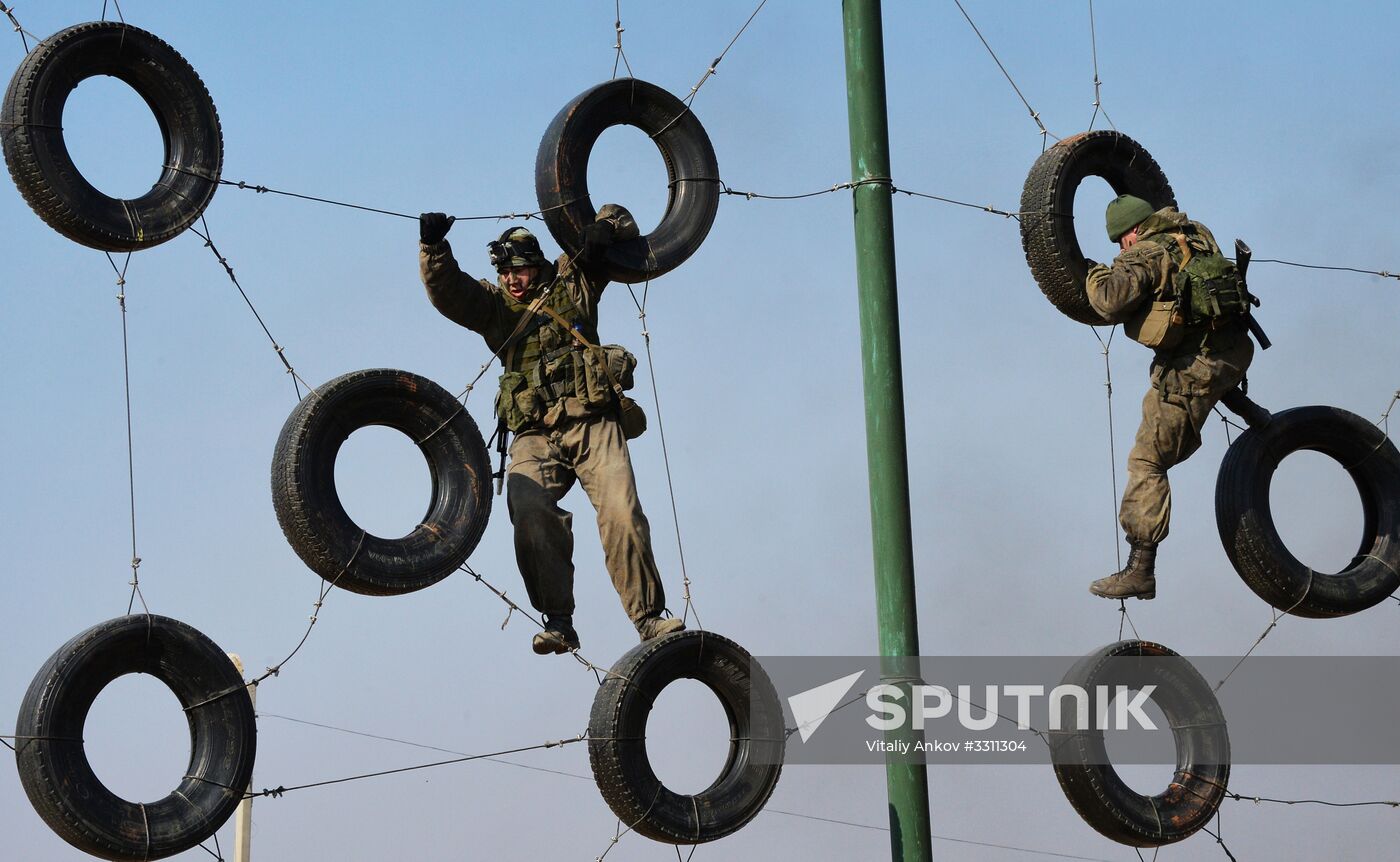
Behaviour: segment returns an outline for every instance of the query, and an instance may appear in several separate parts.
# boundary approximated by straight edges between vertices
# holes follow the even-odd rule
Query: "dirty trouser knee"
[[[1169,469],[1185,460],[1198,449],[1201,443],[1201,430],[1215,402],[1211,397],[1161,393],[1154,389],[1148,392],[1143,401],[1143,417],[1128,459],[1128,479],[1120,509],[1120,522],[1130,542],[1158,544],[1168,535],[1171,510],[1171,494],[1167,476]]]
[[[611,416],[595,416],[576,422],[571,432],[580,436],[576,441],[566,434],[566,440],[579,446],[579,454],[575,464],[576,475],[596,509],[598,526],[607,568],[625,611],[634,623],[642,618],[659,614],[665,607],[664,590],[652,549],[649,525],[639,502],[629,451],[619,423]]]
[[[511,521],[514,526],[517,562],[532,606],[546,615],[571,615],[574,609],[572,552],[573,546],[572,515],[557,504],[572,486],[575,479],[573,471],[560,460],[558,449],[544,433],[531,432],[516,437],[510,448],[511,461],[507,478],[507,501]]]
[[[1143,399],[1143,419],[1128,458],[1128,480],[1120,509],[1120,522],[1130,542],[1158,544],[1168,535],[1171,510],[1171,495],[1166,471],[1190,457],[1201,445],[1201,431],[1212,409],[1222,396],[1241,382],[1253,357],[1253,345],[1246,333],[1226,331],[1212,334],[1210,351],[1153,360],[1152,387]]]

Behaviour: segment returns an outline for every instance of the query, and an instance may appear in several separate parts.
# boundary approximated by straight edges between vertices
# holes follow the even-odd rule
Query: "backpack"
[[[1180,344],[1188,328],[1210,330],[1243,318],[1250,309],[1252,299],[1234,263],[1223,256],[1218,247],[1209,237],[1193,230],[1189,238],[1185,233],[1170,233],[1159,242],[1175,271],[1164,279],[1152,301],[1144,304],[1142,311],[1124,325],[1125,334],[1150,348],[1168,350]]]

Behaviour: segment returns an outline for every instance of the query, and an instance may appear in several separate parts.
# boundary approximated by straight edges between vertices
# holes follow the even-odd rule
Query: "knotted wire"
[[[142,561],[137,549],[136,502],[134,476],[134,454],[126,296],[125,291],[126,275],[132,255],[128,251],[122,265],[118,267],[110,252],[104,252],[115,274],[118,291],[116,295],[120,311],[122,338],[122,347],[128,475],[131,544],[131,580],[128,584],[131,588],[126,614],[132,613],[135,602],[139,599],[145,613],[149,615],[150,611],[140,587],[139,578],[139,567]]]
[[[717,67],[757,15],[766,4],[767,0],[760,0],[758,5],[735,35],[720,53],[708,66],[695,85],[691,87],[687,95],[681,100],[685,108],[650,137],[655,139],[670,129],[674,124],[691,111],[692,104],[699,91],[709,79],[717,73]]]
[[[1093,62],[1094,112],[1087,128],[1091,131],[1097,117],[1101,112],[1111,128],[1116,131],[1116,126],[1102,107],[1101,92],[1101,83],[1097,60],[1095,21],[1093,6],[1093,0],[1088,0],[1089,19],[1091,36],[1091,50]]]
[[[704,628],[693,603],[692,586],[686,562],[668,448],[652,350],[652,343],[646,308],[650,279],[646,279],[640,301],[631,284],[626,285],[638,312],[647,360],[647,365],[657,417],[657,421],[677,548],[683,579],[683,608],[682,621],[686,624],[693,613],[698,627]]]
[[[1048,131],[1038,112],[1033,109],[1018,86],[969,15],[959,0],[954,0],[954,2],[1012,87],[1028,111],[1031,118],[1037,126],[1042,140],[1042,153],[1048,146],[1048,137],[1054,137],[1057,142],[1061,139]]]
[[[13,6],[8,6],[4,3],[0,1],[0,13],[3,13],[8,19],[13,29],[20,37],[26,54],[30,51],[28,37],[34,38],[36,44],[42,42],[40,38],[23,28],[15,15]]]
[[[236,288],[270,342],[275,353],[284,367],[287,374],[291,376],[298,401],[303,397],[300,387],[305,386],[309,393],[313,388],[301,378],[285,355],[285,350],[272,335],[267,325],[239,281],[230,263],[219,251],[212,240],[210,231],[205,218],[202,214],[199,221],[204,227],[203,232],[192,225],[189,230],[204,241],[204,247],[209,248]]]
[[[616,79],[620,61],[626,69],[629,77],[636,77],[625,54],[622,43],[622,35],[625,29],[622,25],[620,7],[620,0],[615,0],[615,17],[614,24],[616,41],[614,46],[615,54],[611,78]]]

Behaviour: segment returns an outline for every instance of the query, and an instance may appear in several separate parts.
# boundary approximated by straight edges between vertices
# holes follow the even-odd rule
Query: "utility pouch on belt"
[[[1170,349],[1181,342],[1185,327],[1185,322],[1180,312],[1180,303],[1175,299],[1145,303],[1141,311],[1123,324],[1124,334],[1145,346],[1155,349]]]
[[[605,406],[615,401],[614,380],[622,391],[630,390],[634,384],[633,371],[637,363],[636,358],[622,346],[616,344],[582,348],[581,360],[577,365],[581,370],[581,377],[576,388],[578,396],[589,407]]]
[[[1158,291],[1151,301],[1144,303],[1138,312],[1123,324],[1124,333],[1130,338],[1150,348],[1164,350],[1173,348],[1181,342],[1187,322],[1182,311],[1180,296],[1174,279],[1169,277],[1171,262],[1169,255],[1163,254],[1161,258],[1163,270]]]
[[[511,431],[517,431],[529,421],[537,421],[544,415],[536,392],[529,387],[526,375],[516,372],[506,372],[501,377],[495,407],[497,416],[504,421]]]
[[[585,405],[595,408],[616,402],[620,427],[626,439],[634,439],[644,433],[647,427],[647,418],[639,404],[623,393],[634,385],[633,371],[637,363],[636,357],[619,345],[594,345],[557,312],[547,306],[542,311],[566,328],[582,346],[581,364],[583,371],[582,387],[575,393]]]

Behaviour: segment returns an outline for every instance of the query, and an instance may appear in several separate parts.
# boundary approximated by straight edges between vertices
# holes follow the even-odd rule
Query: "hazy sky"
[[[760,655],[867,654],[876,648],[850,200],[846,191],[791,203],[725,197],[708,240],[688,263],[650,286],[646,310],[688,568],[703,623]],[[1031,281],[1014,220],[904,195],[894,201],[921,641],[924,654],[1081,655],[1118,638],[1118,605],[1089,596],[1086,583],[1117,568],[1104,357],[1092,330],[1057,313]],[[181,51],[208,85],[223,123],[226,178],[397,211],[481,215],[534,209],[533,162],[542,131],[564,103],[614,72],[613,2],[182,4],[126,1],[122,12]],[[1183,209],[1223,240],[1244,237],[1260,258],[1400,271],[1393,212],[1400,187],[1400,77],[1394,4],[1175,3],[1163,8],[1102,1],[1094,5],[1103,108],[1164,167]],[[321,583],[291,551],[274,518],[267,475],[274,442],[296,396],[266,337],[210,252],[191,234],[131,257],[126,288],[140,583],[152,611],[187,621],[260,673],[297,644]],[[0,438],[0,528],[9,598],[0,611],[0,734],[8,733],[32,675],[68,637],[126,611],[131,551],[120,309],[109,261],[48,229],[7,182],[0,191],[0,359],[11,372]],[[261,689],[256,788],[299,784],[431,761],[446,755],[287,721],[283,716],[474,754],[573,736],[585,730],[596,681],[572,661],[530,653],[531,626],[464,574],[403,598],[331,594],[303,651]],[[221,187],[206,213],[211,234],[299,375],[315,384],[360,368],[403,367],[459,391],[489,356],[478,337],[436,314],[419,284],[413,221]],[[514,758],[579,779],[484,761],[294,793],[255,804],[255,859],[594,859],[608,848],[616,822],[591,782],[584,745]],[[884,7],[893,175],[898,187],[1013,210],[1043,141],[1027,110],[952,2],[889,2]],[[775,195],[817,191],[850,178],[840,4],[771,0],[694,101],[730,187]],[[1400,385],[1400,282],[1379,277],[1256,264],[1250,279],[1275,348],[1255,358],[1250,391],[1268,408],[1330,403],[1377,420]],[[1159,558],[1159,598],[1129,606],[1140,633],[1187,655],[1241,655],[1270,621],[1270,611],[1229,567],[1214,524],[1213,487],[1227,432],[1213,419],[1201,452],[1172,473],[1176,518]],[[869,859],[887,856],[884,770],[877,767],[790,767],[763,816],[695,859]],[[1045,766],[931,768],[932,823],[936,835],[1112,861],[1138,858],[1082,823]],[[963,2],[1050,133],[1064,137],[1088,127],[1095,89],[1088,2]],[[153,801],[178,783],[187,753],[181,712],[160,683],[128,676],[99,698],[85,735],[97,773],[124,797]],[[1239,860],[1382,859],[1400,837],[1396,810],[1226,805],[1223,836]],[[162,148],[154,118],[126,85],[105,78],[80,85],[64,114],[65,137],[82,171],[107,192],[133,198],[158,176]],[[752,11],[754,0],[621,5],[624,49],[635,75],[684,95]],[[1289,548],[1322,571],[1346,564],[1360,533],[1361,502],[1342,469],[1307,452],[1284,462],[1271,496]],[[414,526],[428,494],[428,472],[405,436],[372,428],[351,437],[337,470],[347,508],[371,531],[397,536]],[[664,694],[648,733],[660,776],[684,792],[707,786],[726,750],[722,709],[697,683]],[[588,173],[595,202],[620,201],[649,229],[665,207],[665,166],[642,132],[625,127],[605,133]],[[585,655],[606,666],[636,641],[605,574],[589,503],[575,491],[578,624]],[[1252,797],[1397,799],[1400,770],[1238,766],[1230,789]],[[1396,603],[1349,618],[1282,621],[1258,650],[1266,654],[1396,654]],[[681,579],[653,398],[645,383],[638,392],[654,423],[632,451],[673,608],[680,608]],[[10,769],[0,767],[0,826],[10,859],[83,859],[41,822]],[[1110,352],[1118,483],[1136,423],[1150,353],[1118,334]],[[503,498],[471,564],[523,603]],[[41,36],[99,15],[98,0],[20,4],[22,24]],[[619,284],[605,295],[602,336],[644,352],[637,306]],[[1091,257],[1112,258],[1101,224],[1108,186],[1094,180],[1079,195],[1080,238]],[[448,236],[467,271],[488,274],[485,246],[506,224],[463,221]],[[1053,858],[939,840],[940,861]],[[672,848],[629,835],[607,860],[667,860]],[[1204,833],[1160,853],[1161,860],[1225,859]],[[1133,786],[1156,793],[1170,779],[1168,767],[1127,772]],[[493,370],[467,405],[488,433]],[[23,56],[19,37],[4,35],[0,58],[12,70]],[[792,813],[870,824],[871,830],[795,818]]]

